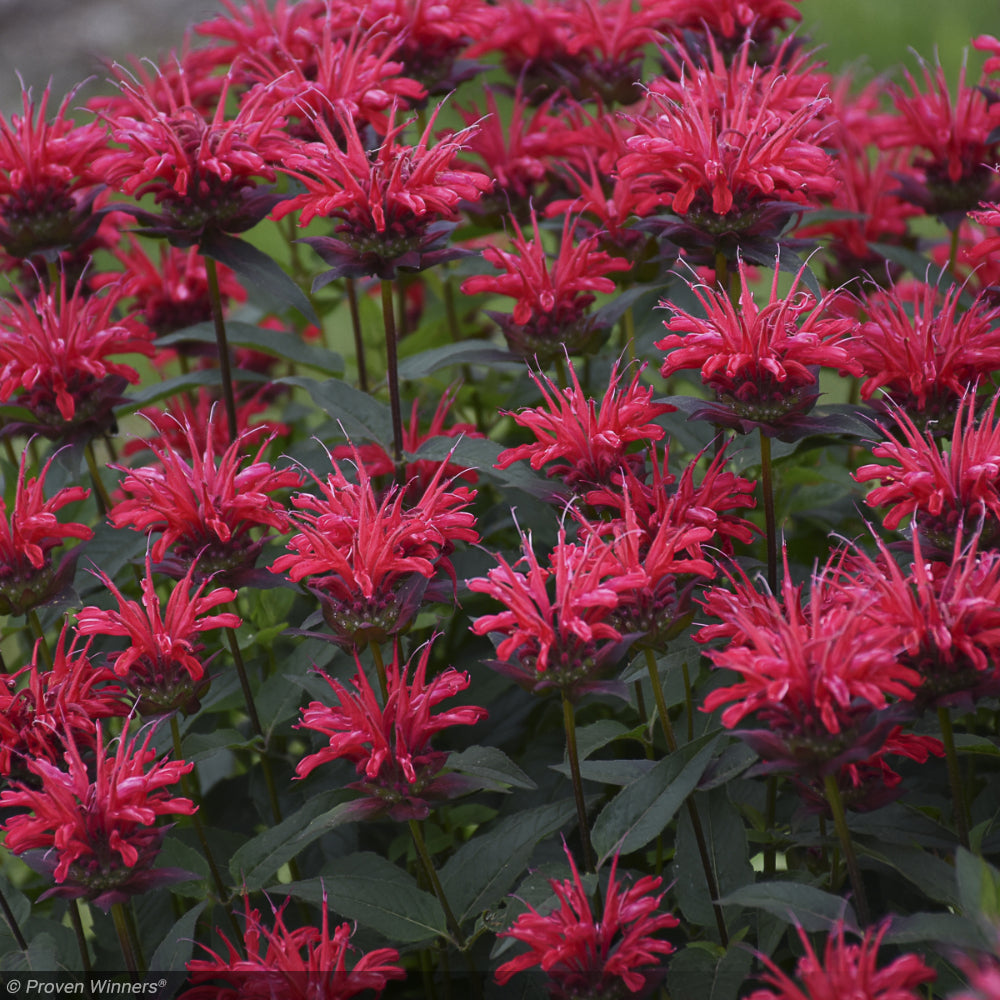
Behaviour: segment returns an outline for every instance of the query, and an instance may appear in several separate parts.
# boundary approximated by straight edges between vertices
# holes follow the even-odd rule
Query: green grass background
[[[964,49],[969,49],[970,80],[975,83],[984,57],[971,50],[971,39],[984,33],[1000,36],[1000,0],[803,0],[799,6],[802,16],[800,31],[822,48],[819,56],[835,74],[855,64],[865,68],[866,78],[904,64],[913,72],[917,64],[909,49],[914,49],[927,60],[933,60],[936,49],[951,81],[956,80]]]

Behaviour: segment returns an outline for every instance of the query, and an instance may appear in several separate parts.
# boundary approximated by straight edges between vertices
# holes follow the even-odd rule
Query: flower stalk
[[[969,820],[967,800],[958,760],[953,727],[950,711],[946,706],[939,706],[937,711],[942,741],[945,748],[946,765],[952,794],[954,818],[957,834],[962,845],[966,850],[970,850]]]
[[[235,396],[232,378],[231,363],[216,261],[211,256],[204,255],[209,288],[209,293],[219,358],[220,378],[229,432],[232,440],[237,440],[239,433]]]
[[[861,874],[846,818],[846,814],[840,789],[835,774],[825,774],[824,779],[824,788],[827,801],[830,808],[854,895],[857,915],[862,926],[868,926],[871,922],[871,915]]]
[[[581,776],[576,731],[574,706],[564,690],[562,696],[563,717],[568,757],[580,832],[584,864],[587,871],[596,872],[596,862],[591,840]]]
[[[402,465],[403,445],[402,419],[398,373],[397,330],[395,320],[393,297],[393,281],[384,277],[381,281],[381,296],[386,346],[387,378],[390,400],[393,440],[393,457],[396,468],[396,480],[402,483],[405,472]]]

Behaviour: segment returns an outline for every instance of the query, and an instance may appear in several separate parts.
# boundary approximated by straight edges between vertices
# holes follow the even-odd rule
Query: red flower
[[[746,1000],[838,1000],[849,996],[868,1000],[919,1000],[925,994],[918,988],[923,984],[935,980],[936,974],[917,954],[905,953],[880,970],[877,953],[888,927],[888,923],[866,930],[860,944],[848,944],[845,939],[846,930],[843,921],[838,921],[828,935],[822,959],[817,955],[808,937],[800,926],[799,935],[806,953],[799,960],[796,972],[799,984],[781,970],[766,956],[759,956],[770,970],[760,978],[772,988],[755,990]]]
[[[98,724],[93,779],[75,743],[69,740],[65,753],[66,771],[43,759],[30,760],[26,766],[41,784],[37,789],[15,781],[19,788],[0,793],[0,808],[24,807],[32,811],[9,817],[4,825],[6,848],[16,855],[32,852],[26,860],[57,883],[42,895],[87,899],[104,908],[152,888],[190,877],[189,872],[152,868],[168,828],[154,826],[157,817],[172,814],[191,815],[198,808],[187,798],[172,797],[164,790],[194,768],[190,762],[156,761],[156,752],[150,748],[151,728],[140,746],[136,735],[129,740],[127,728],[119,738],[114,755],[109,757]]]
[[[862,305],[867,316],[852,347],[866,377],[860,395],[867,400],[880,388],[913,419],[940,434],[945,417],[952,417],[958,404],[970,388],[1000,367],[1000,331],[995,328],[1000,312],[1000,305],[991,304],[986,295],[980,294],[971,305],[958,312],[962,288],[953,285],[942,294],[933,285],[913,283],[902,288],[874,291],[863,298]]]
[[[30,760],[43,759],[55,765],[71,745],[93,750],[95,746],[94,720],[126,714],[127,710],[123,697],[125,693],[114,681],[113,674],[108,670],[93,666],[89,656],[89,641],[82,650],[77,648],[77,635],[67,650],[65,624],[53,649],[51,667],[43,666],[41,644],[36,644],[30,665],[0,679],[0,777],[31,781],[27,765]]]
[[[790,218],[836,188],[833,160],[823,145],[829,99],[819,95],[823,84],[810,77],[802,59],[766,70],[749,64],[749,45],[745,44],[729,68],[714,50],[710,69],[682,50],[675,81],[661,79],[648,98],[648,113],[632,117],[637,133],[626,141],[629,151],[617,163],[620,177],[633,182],[638,196],[636,211],[643,216],[663,206],[681,220],[661,226],[663,235],[696,254],[691,261],[714,266],[718,252],[733,260],[739,247],[774,254],[775,242]]]
[[[159,214],[138,207],[129,210],[147,233],[167,237],[176,246],[184,247],[202,243],[221,233],[239,233],[252,227],[270,212],[278,198],[260,188],[260,181],[276,180],[272,164],[279,153],[277,143],[284,141],[275,112],[259,112],[259,98],[244,101],[234,118],[227,121],[225,115],[230,79],[226,77],[214,113],[208,116],[197,109],[186,92],[186,78],[181,79],[183,105],[172,92],[158,96],[129,81],[120,85],[131,102],[131,114],[122,109],[108,118],[114,140],[124,145],[96,159],[93,170],[113,189],[141,198],[150,195],[161,209]],[[169,102],[169,110],[160,107],[156,97],[164,95]]]
[[[99,123],[78,125],[69,118],[70,103],[75,93],[67,94],[51,121],[46,118],[50,88],[46,88],[36,109],[28,92],[22,92],[23,116],[12,115],[9,122],[0,114],[0,246],[14,258],[27,258],[37,254],[76,248],[96,232],[101,216],[93,211],[93,203],[98,191],[99,178],[92,168],[93,161],[107,148],[107,133]]]
[[[736,49],[749,35],[758,49],[775,33],[785,30],[788,22],[801,22],[801,13],[792,4],[801,0],[703,0],[658,0],[651,6],[657,17],[657,27],[682,37],[693,31],[706,31],[721,49]]]
[[[854,477],[859,483],[878,479],[881,484],[867,495],[866,502],[871,507],[891,507],[883,519],[887,529],[896,529],[906,517],[913,516],[916,525],[935,549],[951,552],[954,539],[964,525],[969,531],[982,522],[982,544],[992,549],[1000,545],[1000,425],[996,412],[1000,395],[996,395],[980,419],[976,419],[977,397],[971,392],[958,404],[948,450],[930,432],[922,433],[903,411],[893,413],[901,436],[886,432],[887,441],[874,447],[873,456],[890,460],[893,464],[869,464],[858,469]]]
[[[115,249],[115,255],[124,268],[125,275],[109,273],[98,276],[94,283],[100,286],[114,282],[121,282],[123,296],[130,297],[145,323],[158,337],[210,320],[212,316],[205,261],[196,248],[181,249],[161,243],[157,262],[153,261],[131,232],[128,236],[128,249]],[[217,265],[221,292],[224,302],[245,302],[247,293],[228,267]]]
[[[676,950],[669,941],[655,936],[658,932],[678,926],[679,920],[670,914],[657,912],[664,894],[653,895],[663,882],[660,877],[644,876],[627,888],[616,882],[618,855],[613,858],[601,914],[595,915],[571,853],[566,849],[572,876],[570,880],[549,880],[560,907],[543,916],[531,905],[501,937],[512,937],[528,945],[531,950],[501,965],[494,975],[502,987],[514,974],[537,965],[548,975],[550,996],[567,1000],[578,997],[619,995],[623,987],[635,995],[662,977],[663,957]]]
[[[695,638],[702,643],[720,636],[729,640],[724,647],[706,651],[715,666],[741,674],[739,683],[710,691],[703,704],[706,712],[725,706],[720,721],[729,729],[753,715],[760,727],[738,733],[765,759],[767,769],[782,768],[813,777],[836,772],[843,764],[870,757],[882,746],[895,721],[888,711],[891,696],[908,702],[921,682],[918,672],[898,659],[899,643],[895,635],[873,637],[867,611],[873,597],[862,589],[843,586],[832,564],[813,574],[807,602],[785,572],[780,598],[757,591],[745,576],[733,581],[734,590],[715,588],[706,593],[702,605],[723,624],[703,627]]]
[[[207,688],[208,682],[203,683],[204,666],[199,656],[203,648],[197,641],[197,634],[210,629],[240,627],[241,619],[231,611],[206,616],[208,610],[235,599],[236,591],[219,587],[202,597],[207,582],[202,582],[191,593],[195,564],[172,589],[164,611],[155,588],[150,561],[147,557],[145,578],[141,581],[142,603],[126,599],[108,576],[100,571],[95,573],[118,603],[118,611],[107,611],[90,605],[76,613],[79,632],[84,635],[126,636],[131,642],[126,650],[108,655],[108,662],[118,676],[127,679],[128,688],[138,699],[136,710],[143,715],[166,713],[179,708],[189,714],[197,710],[199,697]]]
[[[655,346],[669,352],[660,370],[665,379],[678,371],[700,367],[702,383],[714,392],[716,401],[694,411],[692,418],[709,419],[747,434],[756,427],[769,436],[794,437],[811,424],[805,418],[819,396],[819,383],[814,367],[823,366],[854,374],[860,368],[844,345],[856,329],[856,322],[841,316],[824,316],[833,296],[816,300],[811,293],[800,289],[801,269],[785,297],[778,294],[779,271],[776,266],[767,305],[758,308],[749,284],[746,265],[739,260],[741,291],[738,309],[724,290],[691,285],[705,315],[695,315],[668,301],[662,304],[674,317],[664,324],[671,334]]]
[[[196,580],[212,578],[235,585],[254,578],[253,566],[266,538],[252,536],[255,529],[268,527],[283,533],[291,526],[284,508],[268,494],[301,485],[301,475],[290,469],[278,470],[261,459],[270,439],[262,444],[250,463],[243,468],[243,448],[256,431],[243,432],[217,459],[212,435],[201,442],[193,425],[177,421],[186,441],[182,449],[168,442],[150,445],[163,467],[148,466],[134,469],[112,466],[126,474],[119,487],[127,495],[108,514],[115,528],[127,525],[148,534],[161,532],[152,549],[152,559],[173,575],[182,578],[197,560]]]
[[[536,693],[555,686],[574,699],[589,691],[605,688],[617,692],[618,686],[599,683],[598,676],[615,666],[630,640],[611,624],[613,613],[618,606],[620,593],[643,582],[644,576],[623,574],[611,578],[615,570],[614,551],[596,535],[590,534],[582,544],[567,543],[562,527],[547,569],[540,564],[533,548],[531,536],[521,533],[523,555],[512,567],[500,554],[496,556],[499,566],[489,571],[487,577],[467,580],[469,590],[489,595],[507,610],[477,618],[471,628],[478,636],[497,631],[506,637],[497,646],[498,661],[490,664]],[[527,572],[517,572],[514,566],[524,563]],[[554,586],[554,596],[550,591],[550,580]]]
[[[428,800],[447,799],[468,790],[461,776],[440,774],[449,754],[431,749],[433,735],[453,725],[473,725],[486,716],[486,709],[474,706],[462,706],[433,714],[432,710],[441,702],[468,688],[470,676],[449,668],[428,681],[427,672],[431,643],[423,647],[411,678],[407,678],[409,664],[400,664],[398,646],[394,645],[393,660],[385,665],[387,697],[381,706],[355,654],[358,669],[349,688],[324,674],[339,702],[335,708],[315,701],[303,710],[299,728],[312,729],[330,738],[326,747],[303,758],[296,767],[297,777],[304,778],[324,762],[343,758],[353,762],[361,780],[353,785],[365,796],[355,805],[364,816],[387,814],[393,820],[422,819],[429,814]]]
[[[397,964],[400,955],[392,948],[380,948],[361,956],[350,969],[346,968],[352,928],[345,921],[330,934],[329,915],[324,886],[321,927],[301,927],[291,931],[282,919],[286,903],[274,910],[273,928],[265,926],[258,911],[249,909],[249,900],[245,899],[246,926],[241,950],[221,934],[229,954],[225,959],[205,946],[212,959],[190,959],[186,966],[190,981],[194,984],[222,979],[230,985],[224,987],[215,985],[195,986],[180,995],[186,1000],[271,1000],[277,996],[285,1000],[346,1000],[370,989],[380,995],[389,980],[405,979],[405,973]]]
[[[349,481],[336,461],[325,482],[315,479],[322,495],[299,494],[291,501],[297,512],[292,519],[300,531],[287,543],[292,552],[278,558],[271,568],[276,573],[287,571],[295,583],[312,576],[310,588],[322,602],[324,616],[337,641],[359,648],[405,631],[423,600],[443,599],[435,587],[428,594],[427,585],[441,570],[454,579],[449,556],[456,541],[477,542],[474,515],[465,509],[476,495],[466,487],[451,488],[444,476],[444,462],[424,491],[412,505],[405,504],[406,495],[395,486],[379,499],[368,470],[358,455],[356,462],[358,482]]]
[[[75,522],[60,522],[55,514],[69,504],[86,499],[90,494],[89,490],[79,486],[65,487],[46,501],[43,490],[44,482],[54,459],[50,458],[37,478],[25,481],[27,457],[26,450],[21,456],[12,509],[8,512],[5,500],[0,495],[0,613],[7,615],[21,615],[56,596],[69,583],[76,558],[76,553],[68,554],[57,568],[52,562],[52,551],[70,538],[89,540],[94,534],[86,525]]]
[[[899,147],[913,151],[913,162],[919,173],[916,179],[903,178],[902,195],[929,213],[942,216],[953,229],[957,227],[965,213],[991,197],[991,168],[998,158],[998,142],[991,136],[995,123],[982,88],[966,86],[964,64],[959,75],[957,97],[953,99],[941,64],[931,67],[921,62],[925,93],[907,70],[903,70],[911,94],[898,87],[891,88],[898,116],[884,116],[876,137],[880,146],[889,149]]]
[[[127,383],[137,383],[141,377],[132,367],[110,359],[111,355],[127,353],[153,355],[152,332],[133,319],[117,320],[114,314],[124,292],[119,288],[101,296],[86,296],[79,284],[69,296],[64,275],[57,290],[42,290],[32,303],[19,293],[17,302],[6,300],[0,308],[0,400],[14,403],[32,412],[33,422],[7,423],[8,434],[30,428],[55,439],[74,434],[98,434],[113,426],[113,407],[123,400],[121,392]]]
[[[628,386],[621,390],[617,362],[612,367],[608,386],[599,403],[586,397],[570,361],[571,387],[560,389],[545,375],[528,372],[545,399],[545,406],[525,409],[515,414],[500,410],[534,434],[536,442],[504,450],[497,459],[496,468],[505,469],[517,461],[528,459],[532,468],[538,470],[548,462],[558,461],[546,470],[549,477],[555,476],[568,485],[581,490],[614,483],[626,467],[636,469],[643,461],[643,456],[627,449],[636,442],[660,440],[665,434],[664,428],[655,422],[658,417],[675,409],[671,406],[653,402],[653,388],[639,385],[643,366],[637,367]]]
[[[483,250],[484,259],[507,272],[501,276],[479,275],[467,279],[461,287],[464,294],[494,293],[514,298],[517,302],[512,315],[493,315],[500,325],[512,351],[545,365],[564,353],[577,354],[592,351],[606,336],[605,326],[586,312],[595,299],[594,292],[612,293],[616,285],[606,274],[630,269],[630,263],[597,250],[598,238],[590,237],[574,243],[575,219],[567,214],[555,259],[549,264],[539,233],[537,219],[532,210],[535,240],[526,240],[516,220],[510,219],[516,235],[512,240],[513,253],[492,245]]]
[[[336,237],[313,237],[305,239],[332,268],[315,279],[313,289],[341,276],[392,278],[399,268],[418,271],[459,254],[445,246],[462,201],[476,201],[492,184],[485,175],[452,166],[455,156],[462,147],[463,133],[428,146],[439,108],[433,113],[415,146],[404,146],[398,141],[409,122],[397,124],[392,120],[384,141],[370,158],[353,119],[342,107],[334,108],[340,139],[319,118],[314,123],[322,141],[285,148],[280,169],[299,180],[307,190],[276,207],[275,219],[301,209],[299,224],[306,227],[316,216],[337,219]]]

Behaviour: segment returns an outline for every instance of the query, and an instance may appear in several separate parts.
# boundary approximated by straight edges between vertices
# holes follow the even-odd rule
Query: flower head
[[[537,441],[506,450],[497,458],[496,467],[503,470],[519,460],[528,459],[535,470],[552,461],[546,472],[574,488],[584,490],[614,483],[624,468],[635,468],[643,462],[643,456],[630,448],[634,443],[660,440],[665,434],[665,429],[654,421],[674,409],[670,405],[653,402],[653,388],[640,386],[641,367],[636,369],[628,385],[622,389],[617,362],[612,366],[608,386],[599,403],[585,396],[573,366],[568,363],[573,385],[559,390],[547,376],[530,372],[546,404],[511,415],[516,423],[532,431]]]
[[[140,892],[189,877],[189,872],[152,868],[168,828],[155,826],[157,816],[194,813],[197,807],[188,799],[170,796],[166,789],[191,770],[194,764],[177,761],[156,761],[156,752],[149,747],[153,730],[148,730],[141,744],[124,730],[112,755],[104,745],[98,722],[93,778],[74,741],[67,743],[64,770],[44,758],[29,761],[27,767],[40,783],[36,789],[16,781],[17,788],[0,793],[0,808],[24,807],[31,811],[10,816],[3,825],[7,850],[19,855],[30,852],[27,860],[57,883],[42,896],[83,898],[105,909]]]
[[[574,240],[575,220],[567,213],[556,257],[549,263],[538,229],[537,217],[532,211],[535,239],[527,240],[516,220],[510,219],[516,235],[512,240],[512,252],[492,245],[483,250],[483,258],[506,273],[498,276],[476,275],[463,282],[462,291],[467,294],[494,293],[517,299],[512,315],[495,314],[512,351],[544,365],[566,353],[577,354],[591,351],[607,336],[604,326],[588,312],[597,292],[612,292],[615,287],[608,274],[629,269],[629,262],[614,258],[597,249],[598,239],[590,236],[578,242]]]
[[[805,932],[799,927],[799,936],[806,952],[796,966],[797,982],[783,972],[766,956],[761,956],[769,971],[761,977],[771,988],[755,990],[746,1000],[839,1000],[846,997],[857,997],[866,1000],[920,1000],[924,993],[918,987],[935,979],[936,973],[915,953],[905,953],[882,968],[878,967],[878,950],[888,929],[888,923],[867,930],[859,944],[847,944],[844,921],[838,921],[828,934],[822,958],[818,956]]]
[[[70,581],[76,554],[69,553],[58,566],[53,565],[52,552],[71,538],[89,540],[94,534],[86,525],[72,521],[60,522],[55,514],[67,505],[87,498],[91,491],[79,486],[64,487],[49,499],[44,499],[44,483],[54,459],[50,458],[37,477],[26,480],[27,454],[26,450],[21,457],[12,507],[9,512],[5,500],[0,496],[0,613],[7,615],[21,615],[56,596]]]
[[[0,244],[11,257],[23,259],[38,255],[51,255],[80,246],[96,231],[101,215],[94,212],[94,201],[99,189],[99,178],[92,168],[93,161],[108,147],[105,129],[98,123],[77,125],[68,117],[72,93],[66,96],[51,120],[46,117],[50,88],[46,89],[36,108],[28,91],[22,94],[23,115],[12,115],[9,121],[0,115]]]
[[[156,592],[150,561],[147,556],[146,575],[142,581],[142,603],[126,599],[108,576],[99,570],[96,575],[118,603],[118,611],[107,611],[90,605],[76,613],[79,632],[84,635],[122,636],[129,639],[128,649],[108,655],[108,662],[116,675],[125,679],[129,690],[138,698],[137,711],[143,715],[164,713],[179,708],[189,713],[197,710],[199,697],[207,687],[203,662],[199,655],[203,648],[197,641],[198,633],[222,627],[237,628],[242,622],[235,613],[225,612],[208,615],[208,611],[236,598],[235,590],[218,588],[203,596],[205,580],[192,591],[195,564],[172,589],[164,610]]]
[[[492,184],[484,174],[455,167],[453,162],[462,145],[463,134],[429,145],[437,111],[431,117],[415,146],[403,145],[399,139],[410,122],[395,123],[394,116],[382,144],[371,154],[366,150],[353,119],[340,106],[333,109],[341,138],[337,138],[321,119],[314,122],[321,141],[288,148],[280,169],[299,180],[307,190],[282,203],[275,211],[276,218],[300,209],[299,224],[305,226],[318,216],[336,219],[335,237],[312,237],[305,239],[332,268],[314,281],[314,288],[341,276],[392,278],[398,269],[419,270],[461,254],[445,245],[456,220],[461,201],[476,201]]]
[[[702,643],[720,636],[728,640],[724,647],[706,651],[714,666],[740,674],[738,683],[711,691],[703,703],[707,712],[724,706],[721,722],[728,729],[753,716],[760,726],[738,734],[764,757],[767,769],[781,768],[814,777],[836,772],[843,764],[869,757],[881,747],[896,721],[888,710],[894,698],[909,702],[922,681],[916,670],[898,660],[899,644],[894,634],[873,637],[866,611],[872,599],[862,588],[842,587],[834,564],[813,573],[808,599],[785,575],[780,597],[758,592],[745,576],[733,581],[733,589],[713,588],[706,593],[702,606],[722,624],[703,627],[695,638]]]
[[[611,624],[613,611],[618,607],[620,593],[644,581],[642,575],[615,574],[614,552],[597,534],[589,534],[582,544],[568,543],[562,527],[546,568],[540,564],[529,534],[521,534],[523,556],[512,566],[498,553],[498,566],[488,572],[487,577],[467,580],[469,590],[489,595],[506,610],[476,618],[471,629],[480,636],[496,631],[504,636],[497,648],[498,661],[491,665],[534,692],[557,688],[575,699],[591,690],[618,690],[617,685],[603,683],[597,678],[615,666],[630,640]],[[514,568],[523,563],[525,573]]]
[[[734,260],[738,250],[758,256],[774,253],[776,241],[789,219],[837,188],[832,158],[823,145],[829,99],[820,95],[821,83],[810,79],[800,59],[787,66],[764,69],[749,64],[749,45],[743,44],[739,57],[727,68],[717,53],[708,67],[681,50],[676,83],[664,80],[648,97],[648,112],[634,117],[635,134],[627,140],[628,152],[618,160],[618,173],[636,186],[638,215],[644,216],[662,206],[680,219],[656,226],[663,235],[693,253],[692,262],[714,265],[717,253]],[[804,97],[802,87],[813,92]]]
[[[129,526],[149,534],[160,533],[152,548],[152,560],[180,579],[197,560],[197,577],[233,583],[253,577],[255,561],[265,541],[265,535],[255,535],[255,529],[288,530],[289,520],[283,506],[269,494],[301,485],[301,476],[292,469],[276,469],[262,459],[267,440],[245,466],[243,449],[255,431],[243,433],[217,457],[212,435],[200,443],[194,426],[180,423],[186,446],[179,448],[168,442],[150,444],[161,465],[130,469],[113,466],[126,474],[119,487],[126,495],[108,514],[115,527]]]
[[[475,516],[465,509],[476,495],[466,487],[452,487],[444,477],[446,463],[442,463],[422,494],[410,504],[404,492],[394,487],[380,497],[360,456],[356,456],[357,482],[349,480],[337,462],[325,481],[315,480],[321,495],[299,494],[291,501],[297,512],[291,518],[299,532],[287,543],[291,552],[278,558],[271,568],[276,573],[287,571],[294,583],[311,576],[309,587],[322,602],[324,617],[338,642],[362,648],[369,641],[380,642],[407,629],[423,600],[444,598],[441,589],[427,586],[441,571],[455,581],[449,557],[457,541],[476,542]]]
[[[547,976],[551,996],[565,1000],[623,995],[622,987],[635,995],[657,980],[665,957],[676,949],[669,941],[656,935],[678,926],[679,920],[669,913],[657,912],[664,894],[654,895],[663,879],[645,875],[628,888],[617,881],[618,855],[613,858],[600,916],[595,914],[572,855],[566,850],[572,877],[567,880],[548,880],[560,905],[544,916],[531,905],[501,937],[512,937],[529,946],[529,950],[496,969],[496,980],[502,987],[518,972],[538,965]]]
[[[977,421],[977,397],[971,392],[958,404],[948,447],[929,431],[923,433],[903,411],[893,413],[900,435],[885,432],[887,440],[875,446],[872,453],[875,457],[889,460],[891,464],[870,464],[860,467],[853,476],[859,483],[879,479],[880,485],[867,494],[866,503],[872,507],[889,507],[883,522],[888,529],[897,529],[905,518],[912,516],[916,526],[934,548],[950,554],[956,534],[964,527],[973,530],[982,521],[981,539],[984,547],[994,548],[1000,545],[1000,422],[997,418],[998,393]]]
[[[801,270],[786,296],[779,295],[776,267],[767,304],[759,308],[751,291],[745,263],[739,260],[741,291],[738,310],[724,290],[691,286],[705,314],[699,317],[669,302],[662,303],[673,315],[665,325],[670,334],[656,346],[669,352],[660,370],[664,378],[684,369],[700,368],[701,382],[715,393],[715,401],[696,411],[693,417],[711,420],[747,433],[756,428],[770,436],[796,438],[810,423],[806,417],[820,394],[816,368],[822,366],[853,373],[859,369],[844,343],[855,331],[857,323],[843,316],[825,315],[831,297],[816,300],[811,293],[800,289]]]
[[[28,761],[42,759],[56,766],[70,745],[92,751],[95,747],[94,720],[126,714],[125,691],[116,683],[112,672],[91,663],[89,641],[80,650],[76,634],[67,647],[68,628],[65,624],[51,653],[51,666],[43,657],[40,643],[36,645],[29,665],[0,679],[0,776],[31,783],[34,777],[27,768]]]
[[[124,81],[121,86],[131,103],[130,111],[120,110],[108,118],[113,138],[124,147],[104,153],[94,164],[94,169],[109,187],[139,198],[150,195],[160,209],[158,214],[139,207],[129,210],[148,234],[164,236],[179,247],[203,244],[218,233],[240,233],[252,227],[269,213],[279,198],[261,187],[259,182],[276,180],[272,163],[278,153],[276,144],[284,140],[275,112],[259,113],[258,100],[245,100],[233,120],[225,119],[229,80],[223,85],[215,111],[210,116],[197,109],[188,94],[181,104],[173,93],[167,93],[169,108],[161,108],[155,96],[138,85]]]
[[[381,705],[355,655],[358,668],[349,688],[324,674],[339,703],[334,707],[315,701],[303,710],[300,728],[312,729],[330,738],[327,746],[303,758],[296,767],[297,777],[304,778],[323,763],[342,758],[354,762],[360,781],[351,786],[364,793],[356,808],[365,816],[386,814],[394,820],[425,818],[430,812],[429,800],[447,799],[468,789],[462,777],[440,773],[447,763],[448,752],[432,750],[431,741],[435,734],[454,725],[473,725],[486,716],[486,709],[474,706],[461,706],[434,713],[435,706],[469,687],[469,676],[449,668],[428,680],[427,673],[431,644],[427,642],[420,653],[415,669],[409,678],[410,664],[400,662],[398,646],[394,646],[393,660],[385,665],[386,697]]]
[[[347,962],[352,931],[348,922],[338,925],[331,936],[325,886],[320,927],[306,926],[291,930],[284,922],[285,903],[273,910],[273,926],[267,927],[257,909],[250,910],[249,899],[245,900],[246,925],[241,949],[222,936],[229,955],[224,958],[206,947],[211,959],[189,959],[186,967],[193,987],[182,994],[184,1000],[259,1000],[313,1000],[321,997],[330,1000],[346,1000],[370,989],[380,995],[388,981],[406,978],[404,970],[397,965],[400,955],[392,948],[380,948],[363,955],[348,969]],[[224,980],[228,986],[196,984]]]
[[[949,424],[959,402],[972,386],[1000,367],[1000,331],[995,328],[1000,315],[1000,305],[992,304],[986,295],[977,296],[970,307],[958,310],[962,289],[955,285],[942,294],[932,285],[913,283],[900,288],[874,291],[863,298],[863,309],[867,315],[851,348],[866,375],[860,394],[866,401],[880,388],[888,395],[894,405],[904,410],[913,420],[940,434],[946,416]]]
[[[31,412],[33,420],[7,424],[7,433],[31,429],[55,439],[100,433],[114,426],[113,407],[122,401],[125,384],[139,382],[139,374],[130,366],[111,358],[118,353],[153,355],[152,332],[132,318],[118,320],[114,313],[124,293],[120,287],[100,296],[86,296],[79,283],[69,295],[64,275],[58,289],[40,291],[33,302],[18,294],[18,301],[6,300],[0,308],[0,400],[14,402]]]

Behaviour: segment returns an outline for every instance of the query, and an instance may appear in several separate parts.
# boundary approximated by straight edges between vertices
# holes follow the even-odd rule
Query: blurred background
[[[222,12],[218,0],[0,0],[0,111],[6,114],[21,108],[17,70],[38,96],[52,78],[54,106],[72,86],[92,76],[102,81],[106,75],[100,59],[124,60],[131,54],[155,58],[181,44],[185,26]],[[978,33],[1000,34],[1000,0],[801,0],[802,31],[822,48],[820,56],[834,72],[856,65],[859,73],[874,74],[904,62],[913,69],[915,62],[908,49],[912,48],[932,60],[936,48],[951,80],[956,78],[963,50]],[[977,73],[982,59],[970,54],[970,65]]]

